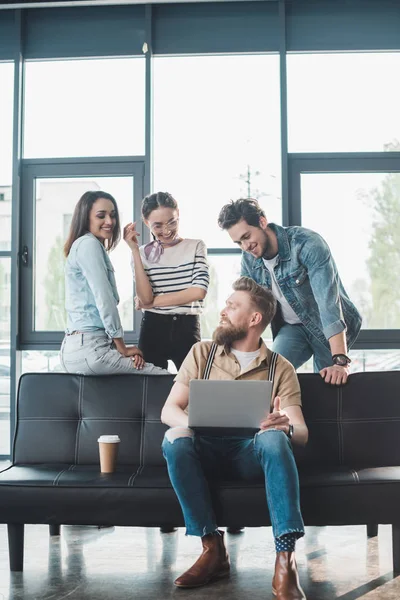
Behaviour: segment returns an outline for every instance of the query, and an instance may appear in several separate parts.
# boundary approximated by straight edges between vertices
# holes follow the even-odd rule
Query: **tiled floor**
[[[232,564],[231,578],[203,588],[191,590],[178,590],[173,585],[173,579],[191,565],[199,554],[199,540],[185,536],[183,528],[172,534],[161,534],[158,529],[120,528],[99,530],[92,527],[65,526],[61,528],[61,536],[49,538],[47,525],[31,525],[25,527],[25,567],[22,573],[9,573],[6,525],[0,525],[0,600],[89,600],[122,599],[149,600],[168,598],[183,600],[217,599],[242,600],[270,600],[274,558],[274,548],[269,528],[246,529],[241,535],[227,535],[227,542]],[[393,579],[391,559],[391,534],[389,526],[380,526],[378,538],[367,539],[365,527],[344,527],[308,528],[306,537],[298,543],[298,558],[301,580],[309,600],[368,600],[398,600],[400,596],[400,577]]]

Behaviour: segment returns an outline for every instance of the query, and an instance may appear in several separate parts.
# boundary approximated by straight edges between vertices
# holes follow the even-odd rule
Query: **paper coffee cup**
[[[100,469],[102,473],[110,473],[114,472],[116,465],[120,439],[118,435],[103,435],[98,438],[99,447],[100,463]]]

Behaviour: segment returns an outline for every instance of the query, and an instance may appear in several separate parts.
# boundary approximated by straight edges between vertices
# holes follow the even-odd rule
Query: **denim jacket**
[[[349,348],[353,344],[359,332],[362,320],[358,311],[348,296],[338,274],[337,268],[327,243],[317,232],[298,226],[283,227],[273,224],[269,224],[270,229],[276,234],[278,243],[278,259],[274,271],[280,288],[287,301],[307,329],[329,348],[328,339],[345,330]],[[271,276],[262,259],[245,252],[242,256],[241,274],[250,277],[259,284],[271,289]],[[283,324],[279,309],[271,324],[274,338]]]
[[[65,273],[67,324],[66,334],[75,331],[85,332],[99,330],[104,330],[110,338],[123,337],[123,332],[117,307],[119,300],[115,279],[113,266],[103,245],[93,234],[87,233],[79,238],[73,243],[66,262]]]

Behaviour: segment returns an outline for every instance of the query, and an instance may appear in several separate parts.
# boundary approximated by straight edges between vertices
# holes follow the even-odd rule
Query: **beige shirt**
[[[223,346],[218,346],[211,369],[209,379],[216,380],[264,380],[268,378],[269,368],[272,353],[261,339],[260,355],[251,362],[242,373],[239,361],[229,349]],[[275,396],[280,396],[282,409],[295,405],[301,406],[301,398],[299,382],[295,371],[291,363],[282,356],[278,355],[276,366],[272,396],[272,404]],[[195,379],[202,379],[205,366],[212,342],[197,342],[189,352],[174,380],[189,386],[190,380]]]

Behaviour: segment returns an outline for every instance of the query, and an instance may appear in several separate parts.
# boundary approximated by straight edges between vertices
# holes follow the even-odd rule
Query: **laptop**
[[[188,423],[191,428],[205,433],[218,434],[218,430],[226,430],[233,433],[252,433],[259,428],[260,422],[267,417],[270,411],[272,391],[272,382],[266,380],[260,381],[216,380],[190,380],[189,392]]]

